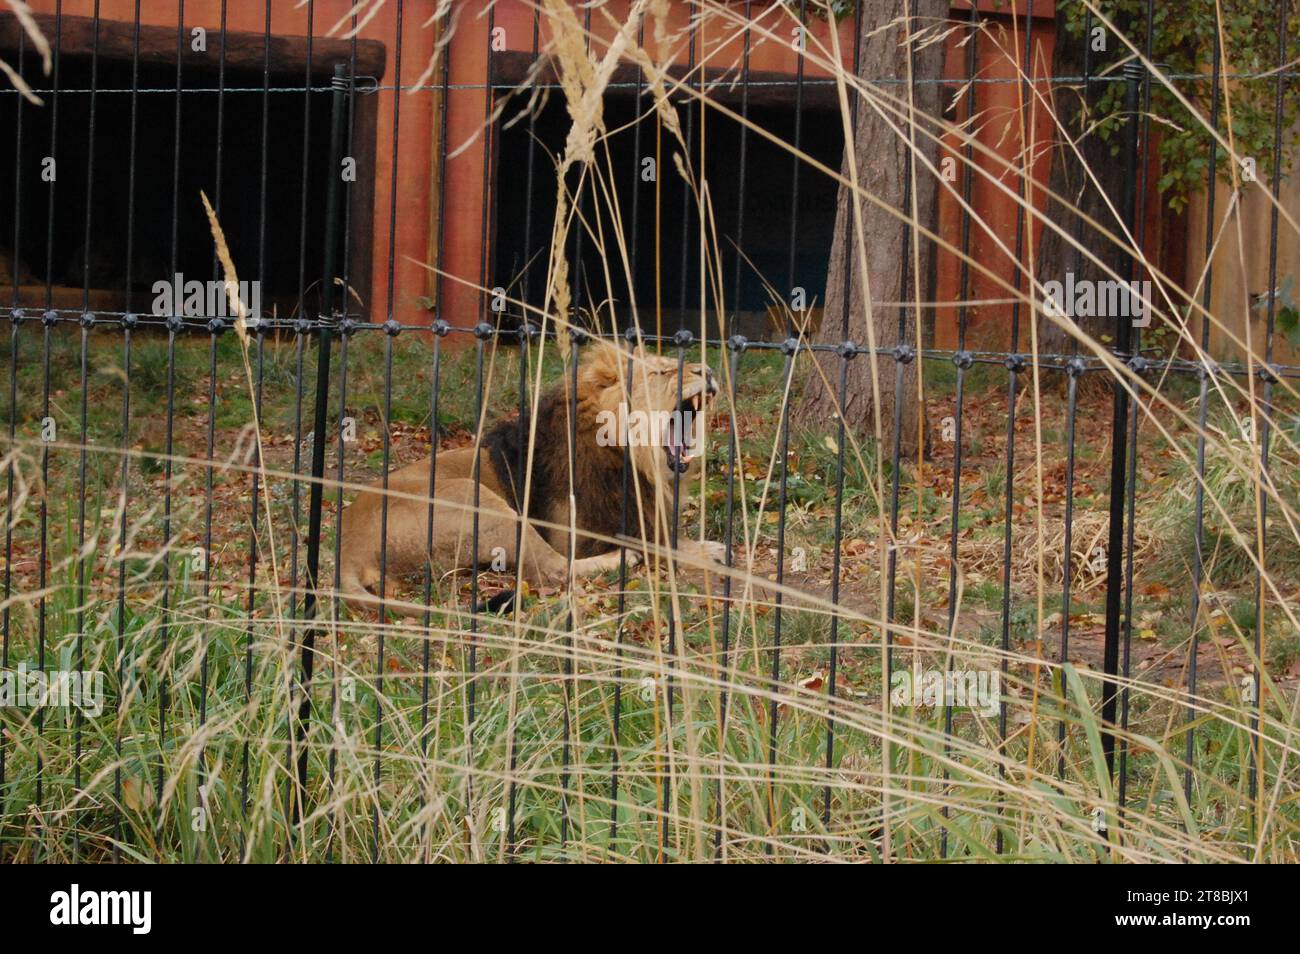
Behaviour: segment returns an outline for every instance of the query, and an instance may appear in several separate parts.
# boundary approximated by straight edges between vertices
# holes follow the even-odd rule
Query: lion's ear
[[[597,338],[584,346],[583,374],[591,383],[603,388],[617,384],[626,369],[622,367],[626,359],[627,352],[619,346]]]

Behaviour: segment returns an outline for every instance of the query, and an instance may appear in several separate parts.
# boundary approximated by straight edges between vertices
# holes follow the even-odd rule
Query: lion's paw
[[[704,541],[696,541],[691,544],[689,551],[700,558],[710,560],[716,563],[726,563],[726,547],[724,543],[706,540]]]

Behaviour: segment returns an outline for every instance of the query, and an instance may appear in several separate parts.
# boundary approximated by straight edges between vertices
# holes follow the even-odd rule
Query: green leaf
[[[1284,307],[1276,314],[1276,327],[1293,347],[1300,347],[1300,312],[1294,307]]]

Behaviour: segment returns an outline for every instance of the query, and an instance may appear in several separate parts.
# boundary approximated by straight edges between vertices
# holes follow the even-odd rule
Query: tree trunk
[[[927,238],[920,241],[919,268],[914,269],[911,234],[897,216],[865,200],[861,202],[862,229],[872,305],[868,312],[855,225],[847,188],[839,190],[834,236],[830,254],[823,321],[813,338],[818,343],[838,343],[847,337],[862,347],[869,342],[868,321],[872,322],[876,347],[891,348],[902,342],[918,349],[914,309],[896,304],[901,301],[932,301],[934,246]],[[913,80],[936,80],[942,76],[944,44],[938,41],[920,49],[906,45],[908,8],[914,18],[910,36],[924,30],[928,39],[949,14],[949,0],[860,0],[862,37],[859,75],[883,98],[906,103],[909,53]],[[908,126],[884,106],[885,118],[863,101],[858,102],[853,148],[860,188],[911,219]],[[885,453],[892,451],[896,395],[901,393],[901,452],[906,457],[918,451],[917,362],[903,365],[900,393],[896,361],[886,355],[878,359],[880,414]],[[821,428],[837,414],[841,357],[823,353],[816,357],[823,371],[808,370],[801,399],[792,412],[794,422]],[[861,356],[849,362],[844,414],[846,426],[865,437],[876,434],[870,356]],[[932,230],[936,220],[936,182],[926,163],[916,162],[916,219]],[[918,114],[940,115],[941,86],[930,81],[913,87],[912,94]],[[938,146],[920,132],[916,135],[917,151],[934,165]],[[849,178],[849,157],[846,151],[841,174]],[[850,277],[846,313],[846,274]],[[917,118],[923,128],[930,121]]]
[[[1127,278],[1128,258],[1124,251],[1059,202],[1056,196],[1064,197],[1091,219],[1119,236],[1122,232],[1120,220],[1125,171],[1123,157],[1110,154],[1119,131],[1112,122],[1109,142],[1095,133],[1083,135],[1084,125],[1091,119],[1083,114],[1084,90],[1082,83],[1053,89],[1054,106],[1061,126],[1055,130],[1049,186],[1051,191],[1046,205],[1047,217],[1121,278]],[[1071,243],[1050,228],[1043,229],[1036,266],[1039,283],[1067,282],[1067,273],[1072,273],[1075,280],[1112,281],[1102,268],[1077,251]],[[1075,38],[1062,31],[1055,46],[1052,74],[1056,76],[1083,76],[1086,36]],[[1069,353],[1073,334],[1041,313],[1038,318],[1039,350],[1046,354]],[[1084,318],[1073,319],[1078,328],[1095,338],[1113,332],[1113,318]],[[1089,72],[1095,77],[1111,56],[1105,53],[1093,53]],[[1064,135],[1077,139],[1078,154],[1071,148]],[[1086,175],[1079,155],[1092,171],[1095,182]],[[1092,90],[1094,100],[1100,89],[1094,84]],[[1107,195],[1115,213],[1106,204]]]

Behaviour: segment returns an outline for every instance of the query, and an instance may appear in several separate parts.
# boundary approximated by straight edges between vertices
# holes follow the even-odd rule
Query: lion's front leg
[[[574,560],[573,565],[573,573],[575,578],[584,578],[619,569],[622,562],[623,552],[620,548],[606,553]],[[631,569],[639,565],[641,561],[641,552],[633,548],[626,548],[627,567]]]

